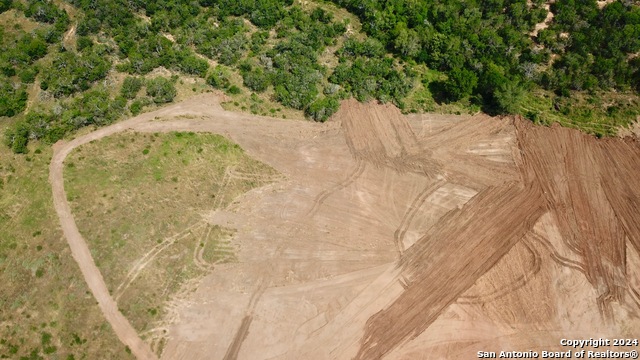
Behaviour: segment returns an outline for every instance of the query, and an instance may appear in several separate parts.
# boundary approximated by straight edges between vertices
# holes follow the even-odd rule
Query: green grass
[[[122,133],[87,144],[73,151],[65,163],[65,184],[78,227],[85,238],[112,294],[121,295],[118,305],[136,329],[143,333],[162,324],[165,302],[183,289],[183,284],[208,272],[207,266],[197,266],[196,254],[202,246],[202,259],[209,264],[229,262],[236,260],[230,230],[207,226],[201,216],[214,209],[226,207],[233,199],[257,186],[265,185],[266,181],[250,176],[276,175],[273,169],[247,156],[239,146],[218,135],[189,133],[146,134],[141,133]],[[179,238],[154,258],[124,292],[119,292],[118,287],[128,279],[127,274],[134,264],[149,251],[176,234],[180,234]],[[242,179],[232,176],[228,174],[243,174]]]

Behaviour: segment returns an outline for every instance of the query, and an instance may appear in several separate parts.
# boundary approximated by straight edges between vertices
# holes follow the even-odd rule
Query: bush
[[[13,128],[8,129],[5,134],[5,144],[15,153],[26,154],[28,150],[27,151],[27,147],[29,140],[29,130],[24,122],[20,122]]]
[[[183,72],[187,74],[199,76],[204,78],[209,68],[208,62],[206,60],[199,58],[194,55],[189,55],[179,60],[178,68]]]
[[[220,66],[217,66],[206,79],[207,83],[211,86],[217,89],[225,89],[230,86],[230,82],[226,70]]]
[[[270,84],[270,81],[268,76],[261,68],[257,68],[252,70],[242,72],[243,84],[250,89],[256,92],[261,92],[265,91]]]
[[[153,101],[157,104],[172,102],[177,94],[177,91],[173,82],[166,78],[162,77],[158,77],[153,79],[148,80],[146,84],[146,91],[148,96],[152,97]]]
[[[337,111],[340,105],[337,99],[330,97],[325,97],[327,98],[322,98],[315,101],[306,109],[305,114],[310,117],[316,121],[324,122],[334,113]]]
[[[142,79],[135,77],[127,77],[124,81],[120,92],[122,96],[128,99],[134,99],[143,85]]]
[[[25,90],[21,88],[15,88],[9,79],[0,76],[0,116],[6,116],[11,117],[21,112],[25,109],[27,100],[27,94]]]
[[[242,92],[240,88],[238,86],[234,85],[231,85],[227,90],[228,93],[234,95],[240,94]]]
[[[21,81],[26,84],[30,84],[34,82],[37,75],[39,71],[37,67],[36,66],[32,66],[24,69],[18,74]]]
[[[77,40],[77,49],[78,51],[82,51],[85,49],[90,48],[93,46],[93,42],[90,37],[84,36],[79,36]]]
[[[142,98],[144,99],[139,99],[132,102],[129,109],[131,113],[135,116],[139,114],[145,106],[149,105],[151,101],[147,98]]]

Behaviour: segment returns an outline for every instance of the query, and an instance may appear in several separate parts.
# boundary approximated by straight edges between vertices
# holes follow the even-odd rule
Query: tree
[[[517,114],[520,110],[520,106],[523,100],[525,93],[524,89],[518,81],[509,81],[498,86],[494,93],[494,98],[497,109],[496,109],[499,113],[508,114]]]
[[[477,76],[472,71],[462,68],[455,68],[448,73],[448,78],[444,84],[444,88],[447,98],[453,101],[456,101],[471,95],[477,86],[478,80]]]
[[[162,77],[157,77],[147,81],[146,86],[146,91],[148,96],[152,97],[153,101],[157,104],[172,102],[177,94],[177,91],[173,82],[169,79]]]
[[[417,55],[420,49],[420,41],[416,32],[413,30],[402,29],[399,33],[394,42],[394,46],[397,51],[402,55],[406,57],[413,57]]]
[[[0,13],[2,13],[10,9],[12,6],[13,1],[11,0],[0,0]]]

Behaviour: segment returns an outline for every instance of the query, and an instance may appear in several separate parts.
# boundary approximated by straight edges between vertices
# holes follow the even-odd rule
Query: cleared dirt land
[[[499,119],[483,116],[403,115],[393,106],[346,101],[330,121],[324,124],[248,116],[222,111],[215,96],[203,96],[105,128],[57,146],[51,167],[54,200],[66,237],[88,283],[106,317],[120,338],[139,358],[190,359],[476,359],[478,351],[566,351],[559,339],[640,337],[640,202],[640,144],[632,139],[599,140],[570,129],[535,127],[521,119]],[[63,186],[62,163],[76,146],[128,129],[138,132],[196,131],[218,133],[239,144],[251,156],[275,169],[282,177],[270,177],[270,184],[246,192],[225,208],[201,214],[208,225],[234,230],[231,241],[238,261],[217,265],[193,289],[168,302],[172,314],[163,325],[165,346],[160,351],[143,340],[121,313],[72,217]],[[125,271],[134,270],[137,262],[132,262]]]

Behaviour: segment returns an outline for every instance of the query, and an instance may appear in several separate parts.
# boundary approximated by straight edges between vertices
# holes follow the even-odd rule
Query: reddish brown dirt
[[[251,155],[277,169],[283,176],[282,180],[241,196],[226,210],[202,215],[211,224],[235,229],[234,244],[239,262],[219,265],[191,292],[172,302],[166,344],[160,356],[164,359],[474,359],[478,351],[529,350],[567,351],[559,345],[560,338],[637,337],[640,320],[640,188],[634,183],[639,177],[640,145],[633,139],[598,140],[570,129],[535,127],[521,119],[497,119],[484,116],[403,115],[391,105],[344,103],[332,120],[324,124],[263,118],[229,113],[216,106],[217,98],[203,96],[89,135],[59,148],[51,166],[55,201],[66,203],[60,174],[65,153],[79,144],[127,128],[143,132],[184,130],[214,132],[230,137]],[[111,324],[125,344],[141,344],[138,337],[109,309],[116,308],[103,283],[91,287]],[[77,258],[88,282],[101,277],[90,259]],[[65,231],[72,249],[87,248],[80,236]],[[63,226],[73,226],[72,216],[57,202]],[[143,345],[136,348],[141,358],[146,351]]]
[[[516,119],[516,126],[523,155],[523,167],[526,174],[526,181],[542,185],[545,196],[546,207],[555,214],[565,245],[581,258],[585,275],[598,292],[598,303],[604,316],[612,317],[611,301],[623,302],[627,286],[625,243],[626,235],[636,243],[638,233],[624,232],[621,220],[638,219],[637,211],[640,201],[627,182],[633,178],[623,176],[634,175],[629,170],[638,165],[638,151],[636,142],[617,139],[610,141],[598,141],[593,137],[569,129],[557,127],[552,129],[535,126],[521,119]],[[629,206],[636,210],[630,213]],[[612,153],[619,157],[610,157]]]

